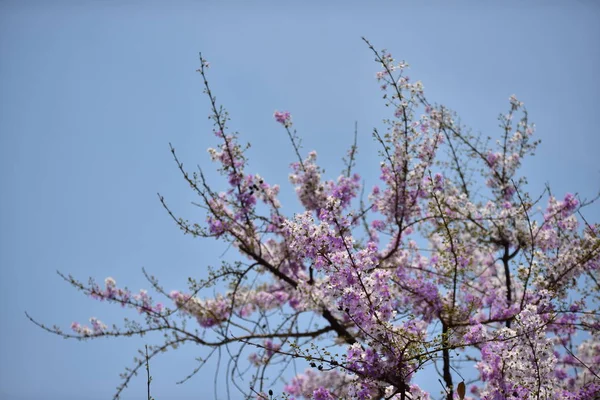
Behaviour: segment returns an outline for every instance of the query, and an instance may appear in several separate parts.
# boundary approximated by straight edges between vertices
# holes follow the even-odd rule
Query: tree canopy
[[[440,397],[419,387],[412,379],[420,373],[437,374],[444,399],[592,399],[600,394],[600,325],[599,313],[600,225],[586,220],[583,209],[597,199],[582,199],[572,193],[556,195],[549,188],[532,196],[520,171],[523,159],[534,154],[539,142],[523,103],[511,95],[506,112],[499,116],[500,134],[497,139],[472,134],[450,109],[427,100],[421,81],[412,81],[406,74],[409,64],[394,59],[386,50],[377,51],[366,39],[380,69],[376,76],[391,115],[372,134],[379,147],[380,184],[367,188],[354,166],[358,151],[356,141],[348,150],[343,171],[336,179],[326,180],[315,151],[304,153],[289,111],[275,111],[274,118],[286,132],[297,157],[288,175],[305,212],[284,216],[278,196],[281,187],[248,170],[245,144],[228,128],[229,114],[216,100],[207,80],[209,64],[202,56],[199,71],[202,78],[219,146],[208,151],[229,189],[218,193],[200,170],[187,170],[171,146],[172,157],[207,218],[197,223],[177,216],[162,195],[158,198],[183,233],[202,238],[215,238],[236,248],[240,259],[210,271],[204,279],[190,279],[187,290],[167,292],[153,276],[146,275],[153,290],[171,301],[169,307],[155,301],[146,290],[134,294],[108,277],[103,286],[91,280],[87,285],[69,275],[61,275],[75,287],[93,298],[137,309],[144,319],[109,328],[94,317],[90,326],[72,323],[72,333],[31,320],[45,329],[62,336],[82,340],[111,336],[129,336],[161,331],[165,341],[150,347],[126,370],[115,397],[121,393],[134,375],[158,354],[189,341],[217,351],[227,348],[230,361],[226,367],[232,383],[246,398],[367,399],[427,399]],[[282,385],[277,378],[291,363],[303,363],[308,369]],[[215,296],[206,296],[217,283],[226,282],[228,290]],[[464,371],[469,368],[476,372],[474,379]],[[202,369],[204,358],[190,376]]]

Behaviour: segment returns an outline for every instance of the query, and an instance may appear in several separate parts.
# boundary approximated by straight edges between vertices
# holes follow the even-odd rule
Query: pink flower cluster
[[[281,123],[284,127],[288,128],[292,126],[291,116],[290,112],[286,111],[281,112],[279,111],[275,111],[274,113],[274,117],[277,122]]]
[[[84,337],[95,336],[99,336],[103,334],[107,328],[107,326],[96,318],[90,318],[91,328],[87,326],[82,326],[76,322],[71,323],[71,329],[76,333]]]
[[[144,289],[140,290],[139,294],[132,294],[129,290],[116,287],[116,281],[111,277],[105,278],[105,288],[101,289],[97,284],[92,284],[89,292],[89,296],[95,299],[102,301],[106,300],[112,302],[119,303],[123,307],[128,306],[136,308],[141,315],[143,313],[149,316],[155,321],[165,307],[160,303],[153,304],[153,300]],[[95,318],[91,318],[92,329],[86,326],[82,326],[77,322],[73,322],[71,326],[72,330],[77,333],[84,336],[99,336],[106,332],[107,327]]]

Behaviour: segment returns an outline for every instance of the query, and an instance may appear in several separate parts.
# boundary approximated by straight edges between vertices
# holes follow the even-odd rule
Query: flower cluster
[[[71,329],[76,333],[84,337],[95,336],[99,336],[104,334],[107,327],[106,325],[96,318],[90,318],[91,328],[87,326],[83,326],[76,322],[71,323]]]
[[[286,111],[283,112],[277,111],[274,112],[274,117],[277,122],[281,123],[284,127],[288,128],[292,126],[292,124],[290,112]]]
[[[482,361],[477,364],[483,380],[489,384],[479,393],[482,399],[487,400],[509,397],[524,398],[554,399],[557,382],[554,374],[557,360],[553,350],[552,342],[545,333],[543,317],[539,315],[537,307],[529,305],[516,317],[517,329],[504,328],[495,335],[497,340],[487,342],[482,348]]]
[[[135,307],[139,313],[154,314],[160,314],[164,307],[162,303],[158,303],[154,304],[152,298],[148,295],[147,290],[141,289],[138,294],[132,294],[132,292],[125,288],[117,288],[115,280],[111,277],[107,277],[105,280],[105,289],[100,289],[99,285],[93,284],[89,294],[93,298],[101,301],[106,300],[119,303],[124,307],[127,305]]]
[[[316,371],[309,369],[302,374],[295,376],[284,388],[285,392],[292,396],[290,400],[300,397],[309,399],[316,395],[322,398],[330,398],[334,399],[343,398],[347,398],[349,387],[356,379],[346,374],[335,371],[337,370],[314,372]]]

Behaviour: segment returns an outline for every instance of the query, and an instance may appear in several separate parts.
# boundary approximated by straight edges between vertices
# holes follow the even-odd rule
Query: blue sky
[[[387,114],[374,75],[378,68],[360,36],[411,64],[410,78],[423,80],[428,98],[456,110],[465,124],[486,135],[499,135],[497,115],[507,110],[509,95],[516,94],[526,105],[542,143],[537,155],[523,166],[535,195],[549,182],[555,193],[575,192],[590,199],[600,188],[598,113],[600,102],[600,24],[600,6],[592,0],[571,1],[432,2],[422,5],[397,1],[268,2],[186,1],[167,2],[105,1],[0,1],[0,335],[0,397],[4,399],[110,399],[124,368],[150,338],[81,342],[64,340],[39,330],[25,318],[24,310],[42,322],[67,328],[73,320],[85,322],[93,315],[112,325],[136,314],[86,298],[57,277],[56,269],[84,280],[111,276],[134,291],[146,287],[141,267],[158,277],[166,289],[185,289],[187,276],[202,277],[208,265],[218,265],[221,258],[235,255],[213,240],[202,241],[183,236],[160,205],[155,192],[160,192],[179,215],[192,219],[199,214],[190,202],[195,200],[179,174],[168,150],[171,141],[187,166],[201,165],[217,187],[221,187],[205,149],[215,144],[197,67],[199,51],[211,62],[210,81],[219,101],[230,110],[233,129],[240,131],[243,139],[252,143],[249,153],[251,169],[273,183],[281,183],[284,211],[290,215],[301,210],[287,182],[288,166],[295,156],[283,130],[272,119],[274,109],[291,111],[305,151],[316,149],[329,177],[336,177],[343,167],[341,159],[352,140],[354,121],[359,121],[359,166],[368,182],[375,183],[378,168],[377,147],[369,135]],[[192,370],[203,349],[188,346],[153,361],[153,394],[156,399],[197,399],[214,397],[214,364],[185,385],[174,385]],[[134,379],[123,399],[145,399],[145,376]],[[593,205],[585,215],[592,221],[600,220],[600,207]],[[226,398],[221,376],[219,398]]]

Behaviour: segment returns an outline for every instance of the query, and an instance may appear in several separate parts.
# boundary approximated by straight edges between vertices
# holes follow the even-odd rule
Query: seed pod
[[[464,400],[466,389],[465,384],[466,383],[462,382],[458,384],[457,391],[458,394],[460,399],[463,400]]]

